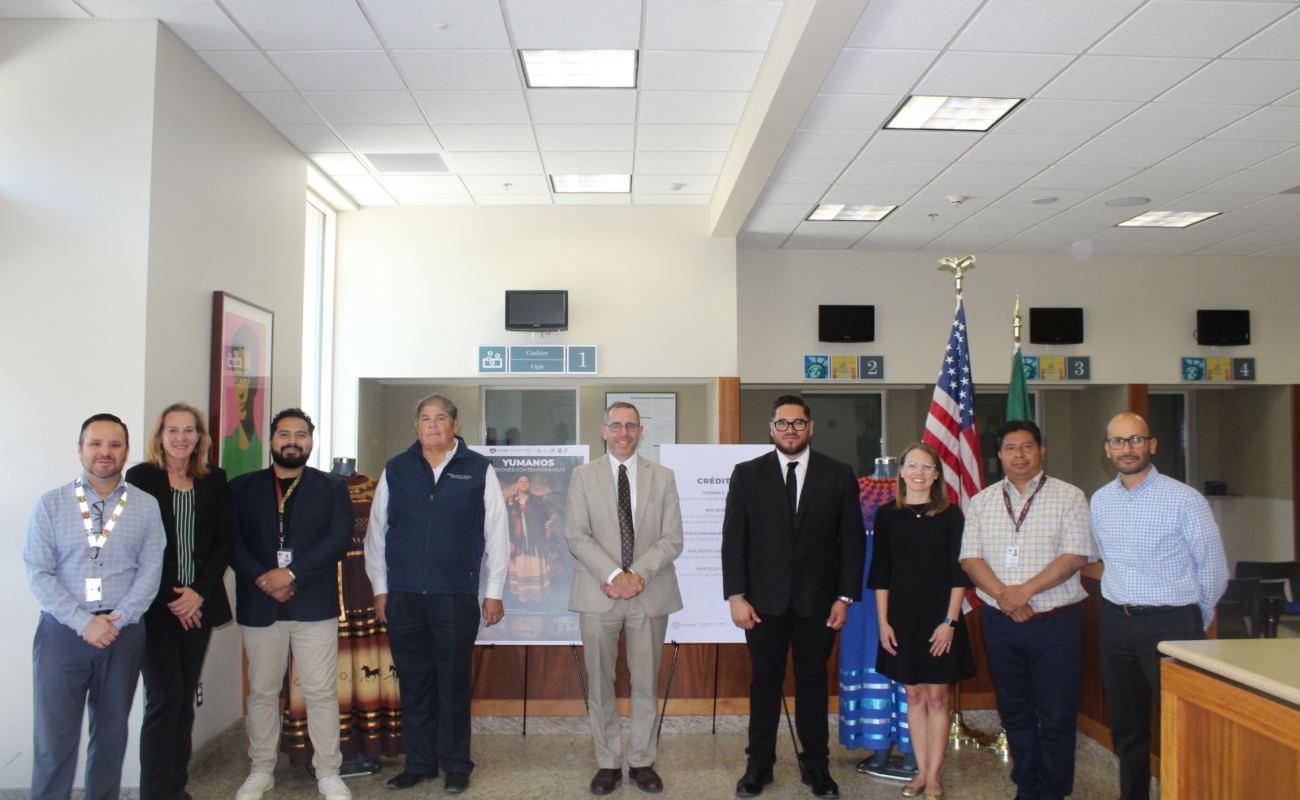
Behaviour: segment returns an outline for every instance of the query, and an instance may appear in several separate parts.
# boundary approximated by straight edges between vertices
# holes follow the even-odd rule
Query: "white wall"
[[[734,240],[709,237],[705,207],[560,206],[554,207],[372,208],[340,215],[336,299],[334,455],[357,453],[358,378],[474,378],[478,345],[533,343],[527,333],[506,333],[503,328],[504,289],[569,289],[571,329],[535,341],[546,344],[596,344],[599,349],[599,379],[707,378],[736,375],[736,277]]]
[[[133,433],[132,461],[141,459],[146,429],[162,405],[180,398],[207,407],[211,290],[222,288],[277,310],[275,404],[287,405],[299,401],[305,160],[167,31],[151,21],[5,21],[0,29],[0,275],[8,303],[0,321],[7,391],[0,394],[0,413],[8,423],[0,443],[0,480],[7,491],[0,518],[7,553],[17,556],[35,497],[77,475],[76,430],[83,418],[103,410],[122,415]],[[30,784],[32,720],[29,646],[39,612],[18,557],[0,563],[0,596],[8,612],[0,620],[0,638],[14,650],[8,678],[12,689],[0,738],[0,787],[24,787]],[[205,674],[205,700],[196,729],[196,743],[241,715],[239,636],[229,627],[215,638]],[[138,784],[137,735],[143,701],[137,695],[123,785]]]
[[[1172,258],[1100,256],[1082,262],[1065,255],[981,254],[963,284],[975,381],[1006,384],[1008,377],[1015,295],[1019,292],[1023,306],[1083,306],[1086,343],[1073,346],[1028,345],[1028,330],[1023,331],[1026,355],[1090,355],[1093,384],[1179,383],[1181,356],[1256,357],[1260,383],[1300,383],[1300,360],[1295,357],[1294,342],[1299,331],[1295,311],[1300,305],[1300,259],[1193,257]],[[742,250],[738,252],[739,373],[744,383],[801,382],[804,354],[885,354],[888,382],[933,384],[954,307],[953,279],[937,263],[942,254],[918,252],[894,253],[800,250],[796,251]],[[817,343],[818,304],[873,304],[876,309],[876,342],[857,345],[830,345]],[[1253,344],[1245,347],[1215,348],[1198,346],[1192,336],[1197,308],[1250,308]]]

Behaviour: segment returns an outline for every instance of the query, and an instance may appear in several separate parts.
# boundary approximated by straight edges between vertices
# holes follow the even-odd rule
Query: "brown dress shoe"
[[[652,793],[657,793],[663,791],[663,782],[651,765],[644,767],[629,767],[629,778],[635,782],[638,788],[642,791]]]
[[[600,768],[589,784],[591,794],[599,796],[607,795],[613,792],[622,779],[622,769],[610,769]]]

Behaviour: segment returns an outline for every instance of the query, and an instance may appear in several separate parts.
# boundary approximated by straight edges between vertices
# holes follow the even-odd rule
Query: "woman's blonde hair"
[[[903,449],[899,459],[899,475],[897,482],[896,499],[895,503],[897,508],[902,509],[907,508],[906,497],[906,486],[903,474],[903,466],[909,453],[916,450],[926,453],[933,461],[936,467],[936,478],[930,489],[930,500],[926,515],[933,516],[945,510],[951,503],[947,491],[943,470],[943,464],[936,450],[930,445],[923,442],[914,442]]]
[[[170,405],[159,414],[146,439],[146,461],[166,471],[167,466],[161,440],[163,432],[164,421],[169,414],[176,412],[189,413],[193,417],[199,440],[190,455],[187,472],[189,477],[197,479],[206,476],[209,471],[208,460],[211,444],[211,439],[203,412],[193,406],[183,402],[178,402]]]

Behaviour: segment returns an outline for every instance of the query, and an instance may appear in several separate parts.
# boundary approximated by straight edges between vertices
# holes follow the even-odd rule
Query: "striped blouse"
[[[195,580],[194,552],[195,548],[195,492],[191,489],[182,491],[172,487],[172,497],[176,524],[177,546],[177,566],[178,582],[183,586],[191,586]]]

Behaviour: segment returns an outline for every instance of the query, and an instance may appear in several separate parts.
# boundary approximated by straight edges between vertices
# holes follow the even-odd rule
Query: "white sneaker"
[[[273,788],[275,784],[273,775],[269,773],[257,772],[252,772],[237,791],[235,800],[261,800],[265,792]]]
[[[319,778],[318,783],[318,792],[329,800],[351,800],[352,794],[347,786],[341,778],[337,776]]]

